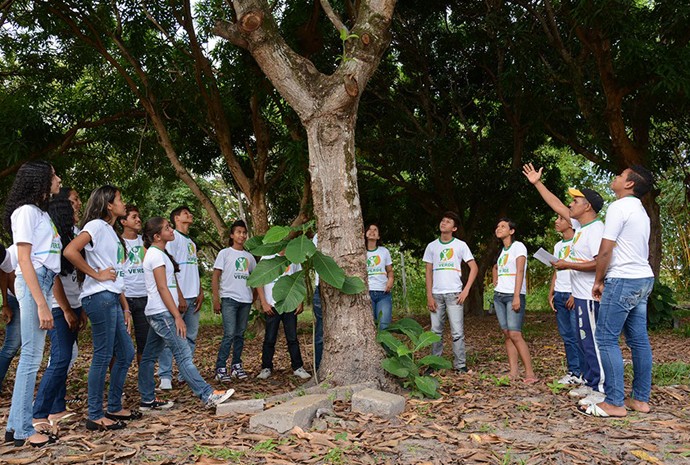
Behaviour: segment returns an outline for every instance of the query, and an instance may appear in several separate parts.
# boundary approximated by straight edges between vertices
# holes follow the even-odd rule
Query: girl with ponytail
[[[155,396],[154,366],[160,354],[166,347],[170,349],[177,363],[180,374],[186,383],[208,408],[212,408],[224,402],[232,396],[235,390],[216,391],[204,381],[193,363],[191,350],[186,340],[186,325],[178,309],[179,299],[175,274],[180,269],[165,248],[166,244],[174,239],[174,231],[167,220],[161,217],[153,217],[146,222],[143,229],[144,243],[147,248],[143,263],[144,275],[147,291],[147,301],[145,312],[150,328],[139,366],[138,385],[141,397],[140,410],[145,411],[171,408],[174,402],[159,400]]]

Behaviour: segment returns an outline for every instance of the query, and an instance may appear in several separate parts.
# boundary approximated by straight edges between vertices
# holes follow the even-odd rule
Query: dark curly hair
[[[143,240],[145,248],[149,249],[154,241],[154,237],[157,233],[159,235],[167,221],[164,217],[152,217],[146,221],[143,227]],[[173,265],[174,271],[177,274],[180,270],[179,265],[169,252],[163,248],[163,252],[169,257]]]
[[[62,242],[62,251],[74,237],[74,211],[71,203],[68,198],[60,197],[56,197],[49,202],[48,208],[48,212],[52,220],[55,225]],[[61,254],[61,270],[60,274],[64,276],[70,275],[74,270],[74,265]]]
[[[39,160],[26,162],[19,168],[7,198],[3,221],[4,225],[8,231],[11,231],[11,215],[18,208],[24,205],[35,205],[45,212],[47,209],[50,196],[53,174],[53,166],[48,162]]]

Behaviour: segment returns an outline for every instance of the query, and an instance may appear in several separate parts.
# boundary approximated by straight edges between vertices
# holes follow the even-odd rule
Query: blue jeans
[[[187,332],[186,337],[193,358],[195,350],[197,337],[199,328],[199,324],[201,309],[197,312],[193,312],[196,306],[197,297],[186,299],[187,309],[182,316],[185,323]],[[159,378],[163,378],[172,379],[172,369],[173,355],[170,349],[166,347],[161,353],[158,361],[159,365],[158,374]],[[178,379],[182,379],[181,374]]]
[[[373,314],[375,324],[377,321],[379,330],[386,329],[390,324],[392,320],[392,297],[390,292],[378,291],[369,291],[370,297],[371,298]]]
[[[464,309],[462,304],[456,303],[459,293],[437,294],[433,294],[433,298],[436,303],[437,307],[435,312],[430,312],[431,326],[431,331],[442,338],[446,316],[450,323],[454,360],[453,365],[455,369],[460,369],[466,367],[466,356],[464,332]],[[442,356],[443,348],[443,340],[432,344],[432,354],[438,356]]]
[[[17,369],[12,399],[7,426],[7,431],[14,431],[14,439],[25,439],[35,434],[32,422],[33,417],[32,405],[38,370],[42,361],[45,342],[46,330],[40,329],[40,321],[38,315],[38,307],[22,275],[18,275],[15,281],[15,289],[21,315],[21,336],[22,344],[19,362]],[[41,291],[47,302],[52,302],[52,289],[56,273],[40,266],[36,271],[38,281]]]
[[[555,292],[553,298],[553,303],[556,310],[556,317],[558,330],[564,344],[568,372],[576,376],[581,376],[583,371],[581,367],[581,350],[578,344],[578,329],[577,314],[574,308],[570,310],[566,307],[566,303],[572,294],[563,292]]]
[[[515,294],[502,293],[500,292],[494,292],[494,307],[499,324],[502,330],[514,331],[521,332],[523,326],[525,313],[526,299],[524,294],[520,294],[520,311],[516,312],[512,310],[512,302]]]
[[[147,317],[150,328],[139,367],[138,386],[142,402],[152,402],[155,398],[155,390],[154,369],[155,363],[164,349],[168,349],[176,361],[180,374],[196,396],[206,402],[213,391],[212,387],[203,380],[192,360],[192,353],[188,341],[178,335],[173,316],[168,311]]]
[[[316,286],[314,291],[313,302],[313,312],[315,321],[314,351],[315,365],[315,370],[318,371],[321,362],[323,351],[323,322],[322,305],[320,295],[320,287]]]
[[[13,359],[19,351],[21,344],[21,321],[19,304],[15,296],[8,295],[8,305],[13,315],[11,321],[5,326],[5,337],[3,345],[0,351],[0,388],[1,388],[9,367]]]
[[[134,357],[134,347],[125,325],[123,311],[120,304],[119,295],[108,291],[103,291],[87,297],[82,300],[82,305],[91,323],[93,346],[93,354],[92,361],[88,376],[88,418],[92,420],[98,420],[104,417],[103,406],[103,398],[106,374],[114,354],[115,358],[110,375],[110,384],[108,398],[108,412],[117,412],[122,411],[122,393],[127,374]]]
[[[221,309],[224,334],[220,346],[216,362],[216,369],[221,368],[226,368],[227,360],[229,356],[231,347],[233,352],[232,361],[232,365],[234,365],[242,363],[241,357],[244,344],[244,334],[246,330],[251,303],[242,303],[230,298],[221,298]]]
[[[73,346],[79,333],[70,329],[65,319],[63,311],[59,307],[51,309],[54,321],[54,328],[48,331],[50,342],[50,362],[47,367],[40,382],[33,409],[33,419],[46,419],[51,414],[60,413],[66,410],[65,396],[67,375],[72,358]],[[82,312],[82,307],[74,309],[75,315],[79,318]]]
[[[647,301],[654,283],[654,278],[627,279],[621,278],[610,278],[605,280],[605,285],[601,300],[596,330],[596,338],[601,356],[602,366],[606,374],[604,385],[607,403],[616,406],[624,406],[624,367],[618,340],[621,333],[625,334],[626,343],[631,350],[634,375],[631,398],[647,403],[650,397],[652,377],[652,352],[647,331]]]

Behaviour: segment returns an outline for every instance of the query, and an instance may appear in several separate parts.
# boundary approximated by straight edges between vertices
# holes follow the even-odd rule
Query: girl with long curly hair
[[[41,447],[55,441],[57,437],[36,431],[32,423],[32,404],[37,374],[43,355],[46,331],[53,328],[54,322],[49,304],[52,300],[52,291],[54,279],[60,268],[61,239],[47,211],[50,195],[58,193],[61,181],[50,163],[43,161],[34,161],[23,164],[18,171],[8,196],[4,218],[5,228],[12,230],[13,242],[16,247],[18,266],[16,273],[15,290],[20,309],[22,347],[14,387],[6,431],[5,442],[14,441],[14,446],[20,446],[28,441],[32,446]]]

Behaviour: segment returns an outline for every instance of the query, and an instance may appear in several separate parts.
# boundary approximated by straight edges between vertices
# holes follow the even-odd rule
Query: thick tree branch
[[[340,19],[338,15],[335,13],[328,0],[319,0],[321,6],[326,14],[328,18],[335,27],[338,32],[344,30],[349,33],[348,29],[343,23]]]

